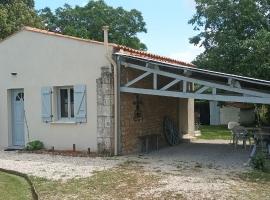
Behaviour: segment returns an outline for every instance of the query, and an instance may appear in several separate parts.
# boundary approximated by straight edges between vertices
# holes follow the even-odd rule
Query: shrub
[[[44,146],[42,142],[37,140],[36,141],[32,141],[28,143],[27,142],[26,150],[31,151],[39,150],[44,148]]]
[[[255,156],[252,158],[251,163],[252,167],[257,170],[264,171],[266,170],[266,158],[267,160],[265,153],[261,152],[259,153]]]

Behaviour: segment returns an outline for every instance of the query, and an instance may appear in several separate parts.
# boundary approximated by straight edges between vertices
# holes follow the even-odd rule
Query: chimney
[[[104,36],[104,44],[106,48],[106,49],[108,53],[108,36],[109,26],[103,26]]]

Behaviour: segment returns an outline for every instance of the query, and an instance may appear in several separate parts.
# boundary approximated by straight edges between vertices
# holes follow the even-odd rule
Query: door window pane
[[[18,95],[16,97],[16,101],[24,101],[24,93],[18,93]]]

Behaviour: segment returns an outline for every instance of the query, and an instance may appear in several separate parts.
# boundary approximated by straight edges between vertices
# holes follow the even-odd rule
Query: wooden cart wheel
[[[166,139],[169,145],[171,145],[171,146],[179,144],[180,140],[179,133],[177,129],[177,128],[173,122],[169,117],[165,117],[164,120],[164,126],[163,124],[164,134]]]

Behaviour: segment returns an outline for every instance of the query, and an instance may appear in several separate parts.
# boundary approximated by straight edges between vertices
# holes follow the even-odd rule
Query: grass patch
[[[159,180],[159,176],[147,174],[139,168],[135,168],[130,166],[126,165],[116,168],[99,172],[95,172],[93,176],[89,178],[76,179],[65,181],[52,181],[44,179],[33,177],[31,178],[41,199],[51,199],[55,200],[60,199],[124,199],[137,199],[138,192],[149,189],[157,185]]]
[[[30,192],[30,187],[27,182],[23,178],[5,173],[0,172],[0,199],[9,200],[27,200],[32,199],[31,190]]]
[[[265,166],[264,170],[253,170],[249,172],[244,173],[240,175],[240,178],[246,181],[255,182],[268,182],[269,185],[270,181],[270,159],[266,159],[265,162]]]
[[[252,170],[254,171],[246,172],[247,173],[240,174],[240,178],[245,181],[252,182],[267,182],[269,185],[270,181],[270,171],[268,172],[264,172],[256,170]]]
[[[237,200],[238,199],[259,199],[266,200],[270,199],[270,186],[269,188],[270,182],[270,171],[268,172],[264,172],[256,170],[253,170],[239,175],[240,179],[242,180],[245,187],[247,188],[248,192],[244,192],[243,188],[239,188],[237,192],[238,196]]]
[[[231,137],[231,133],[227,128],[226,126],[210,126],[202,125],[201,127],[200,125],[201,134],[202,135],[197,138],[204,139],[212,140],[215,139],[220,139],[229,140]]]

